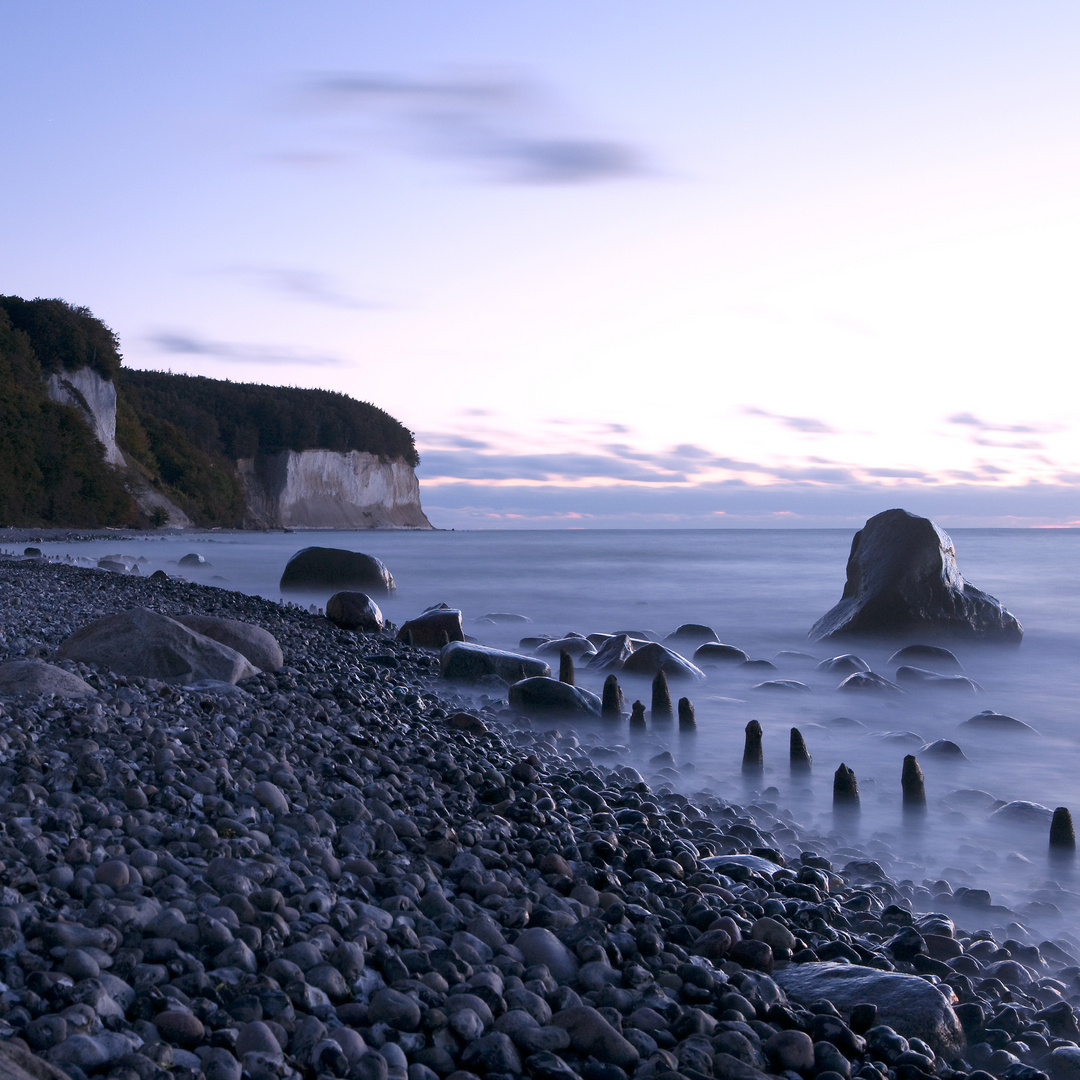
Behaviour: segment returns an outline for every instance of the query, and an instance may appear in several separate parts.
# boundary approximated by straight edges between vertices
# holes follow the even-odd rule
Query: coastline
[[[33,560],[0,558],[6,655],[51,656],[66,634],[101,614],[142,604],[166,614],[208,614],[254,622],[279,638],[286,666],[233,687],[178,688],[65,663],[98,691],[80,704],[1,696],[4,898],[0,1038],[21,1042],[72,1077],[129,1070],[140,1080],[166,1074],[229,1080],[303,1075],[428,1077],[433,1076],[729,1077],[750,1080],[765,1073],[878,1077],[956,1076],[978,1070],[1029,1080],[1080,1058],[1074,1005],[1080,968],[1066,946],[1009,939],[1012,914],[985,895],[948,894],[945,915],[915,910],[916,889],[890,880],[864,851],[842,865],[803,845],[798,823],[715,797],[698,804],[585,756],[568,727],[530,724],[493,699],[472,708],[438,677],[437,654],[338,630],[319,616],[255,597],[180,581],[159,582]],[[845,1003],[841,987],[825,991],[835,965],[864,970],[863,998]],[[890,1011],[880,982],[905,975],[908,1010]],[[936,980],[936,1005],[915,998]],[[812,992],[797,989],[799,975],[818,977]],[[817,1004],[832,997],[838,1016]]]

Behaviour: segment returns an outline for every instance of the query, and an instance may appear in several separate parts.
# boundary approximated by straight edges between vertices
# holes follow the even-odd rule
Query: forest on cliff
[[[105,462],[104,450],[78,408],[51,401],[45,385],[49,375],[89,367],[115,386],[117,398],[116,436],[129,466],[202,526],[240,526],[246,503],[235,460],[293,449],[357,450],[415,465],[419,462],[411,432],[383,410],[340,393],[249,384],[124,368],[116,335],[87,309],[58,300],[0,296],[0,526],[90,527],[162,524],[142,516],[119,471]]]

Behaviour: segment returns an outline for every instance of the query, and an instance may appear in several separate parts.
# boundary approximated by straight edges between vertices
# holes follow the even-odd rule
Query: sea
[[[964,579],[1001,600],[1025,627],[1022,645],[1010,647],[957,643],[952,650],[977,689],[930,686],[885,696],[838,690],[843,676],[817,666],[839,653],[855,653],[882,677],[895,678],[894,646],[858,640],[839,646],[809,642],[807,631],[841,596],[852,530],[772,530],[188,532],[145,537],[36,544],[46,556],[88,565],[105,556],[123,556],[147,575],[158,569],[204,584],[321,609],[330,592],[281,594],[277,583],[288,559],[303,546],[333,546],[375,555],[391,569],[397,594],[379,602],[387,618],[399,624],[440,602],[461,609],[466,635],[486,645],[518,651],[521,637],[637,631],[662,638],[684,623],[706,624],[719,640],[775,665],[710,669],[704,683],[672,683],[672,697],[689,696],[698,718],[694,735],[661,724],[639,734],[605,721],[546,722],[560,747],[582,747],[603,764],[635,767],[653,786],[746,807],[749,815],[790,821],[838,866],[852,859],[874,859],[892,876],[940,893],[943,879],[954,889],[986,890],[1004,912],[971,893],[967,930],[1004,924],[1012,935],[1053,936],[1080,944],[1080,878],[1072,860],[1049,857],[1049,820],[1054,807],[1067,806],[1080,818],[1080,529],[960,529],[950,532]],[[915,818],[902,810],[901,770],[905,755],[915,754],[925,775],[928,812]],[[860,793],[859,815],[836,815],[832,803],[833,774],[842,762],[855,771]],[[745,725],[752,719],[763,728],[764,773],[747,777],[741,769]],[[814,761],[809,777],[789,771],[790,728],[801,731]],[[989,731],[964,723],[986,709],[1023,722],[1013,730]],[[576,683],[599,694],[606,674],[577,663]],[[648,680],[621,679],[628,701],[651,702]],[[793,679],[806,689],[769,692],[760,683]],[[940,739],[955,743],[960,753],[940,755],[924,749]],[[491,622],[489,613],[521,614],[529,623]],[[202,555],[202,566],[179,566],[186,554]]]

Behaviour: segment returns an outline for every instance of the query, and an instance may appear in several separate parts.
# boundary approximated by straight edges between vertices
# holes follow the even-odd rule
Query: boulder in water
[[[847,565],[847,578],[841,601],[814,624],[808,636],[814,640],[855,635],[894,636],[909,634],[947,635],[994,642],[1019,644],[1023,633],[1020,623],[999,601],[964,581],[956,564],[954,544],[948,535],[930,520],[897,508],[873,516],[853,538]]]
[[[1017,734],[1033,735],[1039,733],[1032,726],[1016,718],[989,710],[985,710],[958,724],[961,729]]]
[[[362,591],[339,591],[329,598],[326,607],[326,617],[339,628],[364,633],[378,633],[384,628],[385,621],[381,610],[372,598]]]
[[[286,566],[278,586],[283,590],[332,589],[358,588],[377,596],[391,595],[396,589],[393,577],[385,565],[376,557],[343,549],[313,546],[301,550],[292,556]]]
[[[704,681],[706,676],[700,669],[680,655],[659,643],[651,642],[636,649],[623,663],[622,668],[624,672],[652,677],[662,671],[668,680],[688,680]]]
[[[510,683],[536,676],[550,676],[551,668],[545,661],[535,658],[465,642],[455,641],[444,646],[440,653],[440,666],[442,677],[451,681],[468,682],[478,682],[493,675]]]
[[[410,643],[417,648],[441,648],[446,644],[464,641],[461,610],[439,605],[422,612],[419,616],[404,623],[398,632],[397,640]]]
[[[713,666],[741,664],[750,660],[749,655],[737,647],[714,640],[700,645],[693,654],[693,662],[700,666]]]
[[[544,676],[535,676],[510,685],[508,696],[510,706],[520,712],[531,717],[568,716],[597,717],[601,715],[601,699],[587,690]]]
[[[136,608],[102,618],[79,629],[63,641],[57,651],[58,658],[102,665],[122,675],[147,677],[182,684],[208,679],[234,683],[257,674],[257,670],[242,653],[191,629],[178,621],[145,608]]]

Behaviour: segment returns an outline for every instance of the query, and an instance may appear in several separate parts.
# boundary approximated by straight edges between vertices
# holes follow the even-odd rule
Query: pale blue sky
[[[59,2],[5,5],[0,89],[5,105],[0,291],[84,303],[119,333],[128,365],[340,390],[383,406],[418,434],[424,505],[438,526],[853,524],[892,504],[931,514],[947,525],[1079,522],[1080,443],[1076,437],[1080,204],[1080,9],[1074,3],[620,3],[250,2],[160,4]]]

